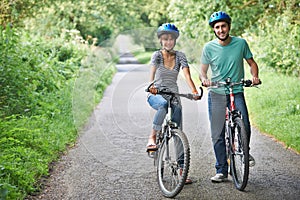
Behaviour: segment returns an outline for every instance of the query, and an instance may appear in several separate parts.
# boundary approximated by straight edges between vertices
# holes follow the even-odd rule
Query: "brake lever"
[[[198,100],[201,100],[203,96],[203,89],[200,85],[199,90],[200,88],[200,94],[199,95],[200,99]]]

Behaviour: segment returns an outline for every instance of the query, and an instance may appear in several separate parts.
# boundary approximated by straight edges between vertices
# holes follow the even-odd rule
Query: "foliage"
[[[5,0],[6,10],[11,10],[7,14],[9,18],[0,17],[4,22],[2,24],[15,22],[19,26],[25,26],[32,34],[41,35],[46,35],[49,37],[54,37],[60,34],[62,29],[74,29],[78,30],[83,38],[90,43],[94,43],[98,45],[102,44],[102,42],[116,34],[125,31],[143,27],[146,26],[153,26],[157,27],[158,25],[169,21],[166,8],[167,8],[169,2],[165,0],[164,1],[128,0],[111,1],[103,0],[95,0],[91,1],[87,0],[80,1],[72,0],[58,1],[48,0],[44,0],[36,4],[30,0],[26,0],[25,2],[17,1],[13,4]],[[13,17],[13,13],[17,13],[19,17],[22,13],[22,18]],[[27,8],[35,8],[34,10],[30,10]],[[35,17],[25,18],[27,16],[33,16]]]
[[[129,36],[133,39],[134,43],[138,44],[138,45],[143,47],[146,51],[152,51],[156,50],[160,48],[160,45],[156,35],[157,28],[152,27],[146,28],[135,29],[121,33]]]
[[[79,70],[83,67],[93,72],[98,71],[97,79],[94,79],[88,90],[94,90],[98,102],[106,86],[110,83],[114,70],[113,66],[103,67],[103,63],[107,62],[106,57],[92,54],[91,47],[76,41],[76,31],[67,31],[55,40],[42,40],[42,38],[34,38],[15,29],[11,30],[8,26],[5,30],[1,29],[1,72],[0,77],[1,93],[0,144],[1,148],[0,157],[0,199],[23,199],[27,194],[36,192],[41,186],[39,180],[48,175],[49,164],[57,159],[61,153],[65,151],[68,145],[72,145],[77,137],[78,131],[90,114],[95,104],[95,100],[90,104],[83,102],[77,111],[78,118],[83,120],[74,125],[74,85],[79,75]],[[84,98],[85,93],[81,92],[76,98],[80,100]],[[83,58],[95,58],[87,62],[82,62]],[[86,85],[87,80],[80,83]],[[90,112],[81,112],[87,110]]]
[[[150,1],[145,1],[144,4],[145,4],[144,15],[142,15],[142,16],[146,15],[147,17],[146,18],[148,23],[147,24],[151,26],[157,27],[163,23],[172,22],[170,18],[169,17],[167,8],[168,8],[170,2],[166,0],[154,0]]]
[[[98,44],[106,39],[110,36],[112,31],[105,22],[105,19],[98,13],[93,13],[95,12],[88,7],[94,8],[93,2],[86,4],[83,0],[77,4],[75,4],[71,1],[66,1],[64,2],[57,2],[48,7],[43,8],[43,12],[37,13],[35,18],[30,18],[25,21],[25,28],[33,34],[41,36],[46,36],[52,38],[59,36],[63,30],[73,30],[75,29],[79,31],[79,37],[90,43]],[[93,40],[94,37],[97,40]]]
[[[287,2],[286,6],[287,10],[282,11],[282,14],[278,16],[272,16],[265,14],[264,17],[259,20],[259,25],[257,30],[250,29],[246,31],[245,37],[249,39],[251,45],[255,50],[258,60],[262,62],[267,64],[267,67],[270,67],[283,74],[290,75],[297,77],[300,77],[300,55],[299,51],[300,43],[300,21],[296,20],[295,16],[298,16],[298,20],[300,17],[300,4],[297,10],[294,6],[296,4],[288,4],[292,2]],[[271,20],[270,18],[274,18],[276,20]],[[276,32],[273,30],[276,29]]]
[[[28,35],[24,35],[19,37],[17,32],[7,26],[7,29],[1,30],[0,41],[0,56],[1,60],[0,67],[1,72],[0,77],[0,107],[2,115],[7,116],[14,114],[30,114],[38,112],[40,105],[39,101],[44,94],[54,92],[63,86],[64,82],[73,76],[72,73],[80,67],[80,62],[84,54],[76,48],[76,46],[66,42],[65,44],[49,42],[40,40],[36,40]]]
[[[32,0],[13,0],[15,1],[9,0],[1,0],[0,9],[0,26],[4,27],[9,24],[13,24],[17,26],[21,24],[23,20],[27,17],[32,17],[40,9],[48,6],[53,2],[56,0],[42,0],[38,1]]]
[[[137,0],[121,0],[117,1],[97,0],[86,0],[74,2],[75,1],[67,0],[69,1],[55,2],[51,6],[43,8],[43,12],[38,13],[35,18],[31,18],[26,21],[26,29],[30,30],[30,32],[42,35],[47,35],[50,37],[54,37],[60,34],[62,29],[75,29],[79,31],[84,40],[97,45],[102,45],[102,42],[112,37],[116,34],[122,31],[143,26],[143,23],[147,23],[147,19],[143,19],[144,13],[139,13],[143,2],[137,3]],[[49,32],[49,27],[51,28]]]

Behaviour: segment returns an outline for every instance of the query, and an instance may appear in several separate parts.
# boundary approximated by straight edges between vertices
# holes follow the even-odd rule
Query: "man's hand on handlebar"
[[[208,79],[203,79],[202,82],[202,86],[207,87],[211,86],[211,81]]]
[[[261,84],[261,80],[257,77],[254,77],[253,75],[252,80],[252,85],[257,85]]]

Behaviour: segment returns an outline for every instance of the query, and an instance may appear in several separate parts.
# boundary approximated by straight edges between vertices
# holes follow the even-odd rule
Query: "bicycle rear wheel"
[[[249,171],[249,152],[248,139],[244,124],[241,118],[237,117],[233,120],[235,125],[230,134],[231,138],[230,140],[231,142],[232,151],[230,155],[230,161],[231,159],[230,166],[232,175],[234,182],[236,188],[241,191],[245,189],[246,186],[248,181]]]
[[[187,137],[181,130],[177,129],[173,129],[171,132],[171,138],[165,139],[162,144],[160,150],[158,157],[157,164],[157,171],[158,183],[161,190],[164,196],[170,198],[174,197],[181,191],[184,186],[186,179],[188,175],[190,160],[190,149]]]

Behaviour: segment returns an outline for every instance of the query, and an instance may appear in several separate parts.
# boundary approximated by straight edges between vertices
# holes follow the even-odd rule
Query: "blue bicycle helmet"
[[[209,25],[212,27],[214,26],[214,24],[220,21],[224,21],[228,23],[229,25],[231,24],[231,20],[230,16],[226,13],[222,11],[217,11],[219,12],[214,12],[210,17],[209,21]]]
[[[173,24],[169,23],[164,23],[166,24],[162,24],[158,29],[157,32],[157,36],[159,39],[161,35],[164,34],[172,34],[175,38],[176,40],[179,36],[179,31],[177,27]]]

